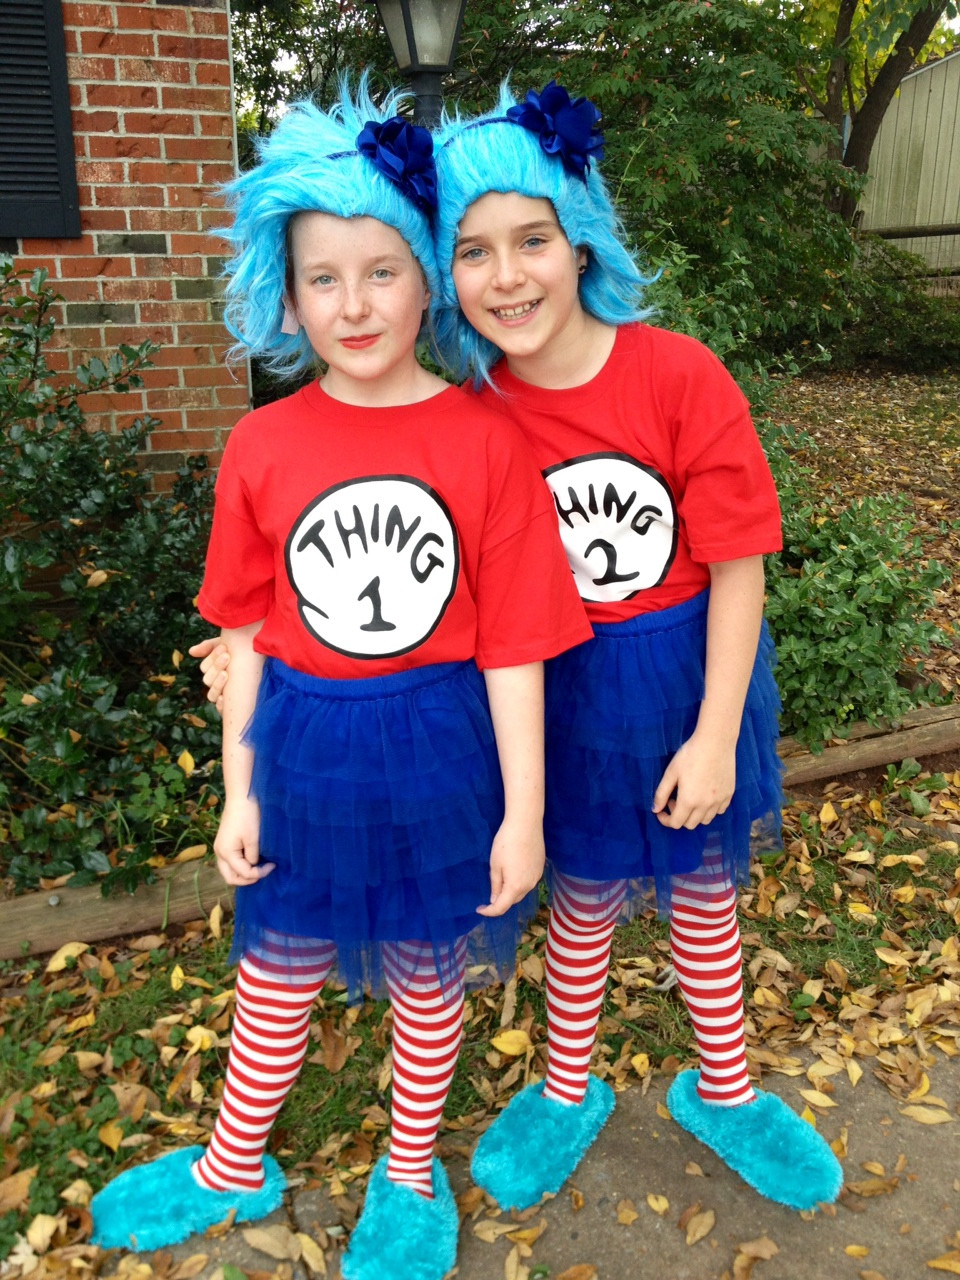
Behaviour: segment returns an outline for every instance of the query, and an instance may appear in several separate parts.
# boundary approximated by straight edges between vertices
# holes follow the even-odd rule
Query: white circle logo
[[[459,547],[453,520],[445,503],[431,487],[413,477],[392,475],[359,478],[333,486],[311,501],[301,514],[288,537],[285,552],[288,577],[298,599],[300,615],[307,629],[322,643],[335,651],[357,658],[393,657],[419,647],[436,629],[454,593],[459,573]]]
[[[628,600],[639,591],[662,584],[674,559],[677,545],[677,515],[672,495],[660,473],[623,453],[597,453],[574,458],[545,470],[544,476],[554,498],[562,541],[582,600],[594,602],[614,602]]]

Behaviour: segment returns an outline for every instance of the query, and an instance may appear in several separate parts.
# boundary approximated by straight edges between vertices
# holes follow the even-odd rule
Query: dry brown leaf
[[[508,1056],[518,1056],[526,1052],[532,1045],[529,1035],[524,1029],[512,1029],[503,1031],[491,1041],[494,1048]]]
[[[690,1246],[705,1238],[713,1229],[716,1223],[716,1216],[714,1210],[708,1209],[692,1217],[687,1225],[686,1234],[686,1244]]]
[[[267,1227],[242,1228],[242,1236],[252,1248],[278,1260],[299,1261],[302,1249],[301,1242],[289,1228],[281,1224]]]
[[[75,941],[62,945],[55,953],[48,962],[45,972],[50,973],[62,972],[66,969],[67,961],[76,958],[89,950],[89,944]]]
[[[931,1106],[915,1105],[909,1105],[900,1109],[900,1114],[912,1119],[921,1124],[932,1125],[952,1122],[953,1117],[943,1111]]]
[[[597,1280],[598,1273],[596,1267],[591,1264],[576,1264],[558,1275],[555,1280]]]
[[[899,1177],[882,1178],[874,1177],[866,1180],[846,1183],[846,1189],[853,1194],[864,1198],[868,1198],[892,1193],[899,1184]]]
[[[869,1256],[870,1250],[868,1246],[856,1244],[852,1244],[844,1247],[844,1251],[848,1256],[858,1258],[864,1258]]]
[[[491,1219],[482,1219],[474,1224],[473,1229],[475,1235],[486,1243],[493,1243],[498,1239],[516,1228],[516,1223],[499,1223]]]
[[[656,1194],[647,1194],[646,1201],[649,1207],[659,1216],[663,1216],[668,1212],[670,1207],[668,1198],[662,1195]]]
[[[529,1269],[521,1260],[522,1248],[516,1245],[508,1254],[504,1264],[504,1280],[528,1280],[529,1274]]]
[[[617,1222],[623,1225],[629,1225],[637,1219],[639,1215],[632,1200],[628,1199],[623,1199],[617,1203]]]
[[[543,1234],[547,1227],[547,1220],[541,1217],[533,1227],[528,1227],[513,1231],[507,1232],[507,1238],[517,1243],[530,1246]]]
[[[739,1243],[737,1247],[738,1252],[755,1260],[759,1259],[768,1260],[780,1252],[776,1243],[766,1236],[762,1236],[750,1241]]]
[[[583,1208],[585,1201],[583,1194],[576,1188],[571,1188],[570,1195],[571,1205],[573,1212],[578,1212]]]
[[[690,1161],[686,1164],[684,1172],[689,1176],[701,1177],[705,1176],[703,1169],[696,1161]]]
[[[116,1153],[124,1136],[123,1129],[114,1119],[101,1126],[98,1132],[99,1140],[110,1149]]]
[[[934,1259],[927,1261],[926,1265],[929,1269],[944,1271],[953,1274],[960,1275],[960,1250],[955,1250]]]
[[[27,1228],[26,1237],[31,1248],[38,1254],[45,1253],[58,1229],[66,1224],[66,1218],[63,1214],[55,1216],[41,1213],[36,1215]]]
[[[301,1258],[315,1275],[326,1276],[327,1272],[326,1260],[323,1251],[318,1243],[309,1235],[303,1232],[298,1232],[297,1237],[301,1247]]]
[[[209,1255],[204,1253],[197,1253],[190,1256],[181,1262],[169,1273],[167,1280],[192,1280],[204,1270],[209,1261]]]

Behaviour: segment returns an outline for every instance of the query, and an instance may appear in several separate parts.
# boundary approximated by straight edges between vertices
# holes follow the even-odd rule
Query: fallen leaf
[[[922,1124],[929,1125],[953,1122],[953,1117],[945,1112],[930,1106],[916,1105],[909,1105],[900,1109],[900,1113]]]
[[[798,1092],[810,1105],[825,1108],[835,1107],[837,1104],[834,1100],[820,1090],[810,1090],[802,1089]]]
[[[491,1041],[494,1048],[508,1056],[518,1056],[524,1053],[531,1047],[532,1043],[527,1032],[521,1029],[510,1029],[502,1032]]]
[[[650,1069],[650,1060],[648,1054],[644,1053],[637,1053],[630,1058],[631,1065],[638,1076],[643,1077],[647,1075]]]
[[[705,1176],[703,1169],[696,1161],[690,1161],[686,1164],[684,1172],[689,1176],[701,1177]]]
[[[183,863],[202,858],[206,855],[207,848],[206,844],[197,844],[185,848],[179,851],[173,860],[176,863]],[[184,752],[178,760],[178,765],[188,773],[192,771],[193,765],[193,761],[188,752]],[[188,757],[191,765],[191,769],[187,770],[183,762],[184,755]]]
[[[716,1216],[713,1210],[709,1209],[693,1216],[687,1225],[686,1234],[686,1244],[690,1246],[705,1238],[714,1228],[716,1221]]]
[[[31,1248],[38,1254],[45,1253],[59,1227],[66,1224],[66,1218],[62,1216],[55,1216],[42,1213],[36,1215],[27,1228],[26,1237]]]
[[[327,1271],[325,1255],[317,1242],[310,1236],[303,1232],[297,1232],[297,1238],[301,1247],[301,1258],[315,1275],[327,1276]]]
[[[93,1195],[93,1188],[85,1179],[77,1179],[71,1183],[60,1193],[60,1197],[68,1204],[84,1207],[88,1205]]]
[[[596,1267],[591,1264],[576,1264],[558,1275],[555,1280],[597,1280],[598,1273]]]
[[[926,1266],[931,1269],[944,1271],[953,1274],[960,1275],[960,1250],[955,1250],[950,1253],[942,1255],[935,1259],[927,1261]]]
[[[583,1208],[585,1201],[583,1194],[576,1188],[572,1188],[570,1193],[572,1212],[578,1212]]]
[[[123,1128],[113,1120],[112,1120],[101,1126],[98,1132],[99,1140],[110,1149],[116,1153],[124,1136]]]
[[[475,1235],[486,1243],[494,1243],[497,1239],[516,1229],[517,1223],[499,1223],[491,1219],[482,1219],[474,1224],[473,1230]]]
[[[863,1245],[853,1244],[844,1247],[844,1252],[849,1256],[857,1258],[863,1258],[869,1256],[870,1250],[868,1246]]]
[[[89,944],[81,942],[68,942],[58,949],[48,962],[45,972],[52,973],[65,971],[68,959],[74,959],[89,950]]]
[[[192,1280],[205,1269],[209,1261],[209,1255],[205,1253],[196,1253],[181,1261],[169,1274],[166,1280]]]
[[[899,1177],[882,1178],[874,1177],[866,1180],[846,1183],[846,1189],[852,1193],[863,1198],[868,1198],[892,1193],[899,1184]]]
[[[754,1259],[768,1260],[779,1253],[779,1246],[765,1235],[750,1241],[739,1243],[737,1247],[738,1252]]]
[[[665,1215],[669,1210],[670,1206],[667,1197],[657,1194],[648,1194],[646,1198],[647,1205],[659,1216]]]
[[[183,750],[177,758],[177,764],[188,778],[195,769],[195,762],[194,758],[188,750]]]
[[[617,1221],[623,1225],[629,1225],[638,1218],[639,1215],[636,1210],[633,1201],[629,1199],[623,1199],[617,1203]]]
[[[279,1224],[273,1226],[263,1227],[244,1228],[241,1233],[249,1245],[254,1249],[278,1260],[298,1261],[301,1255],[302,1247],[299,1238],[285,1225]]]

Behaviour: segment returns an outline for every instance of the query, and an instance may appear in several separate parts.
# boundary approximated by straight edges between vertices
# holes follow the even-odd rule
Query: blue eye
[[[475,246],[462,251],[459,255],[461,260],[470,261],[475,261],[480,259],[484,255],[484,250]]]
[[[326,273],[322,273],[315,277],[313,282],[320,285],[327,285],[333,282],[333,278],[331,274]]]
[[[392,272],[386,268],[379,268],[374,271],[373,274],[374,279],[381,280],[390,279],[392,276]]]

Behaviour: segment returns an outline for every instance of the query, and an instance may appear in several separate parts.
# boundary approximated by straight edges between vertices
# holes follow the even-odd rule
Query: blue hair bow
[[[432,137],[428,130],[411,124],[400,116],[395,116],[383,122],[368,121],[357,138],[357,151],[365,157],[409,199],[429,216],[437,209],[437,186]]]
[[[506,118],[538,135],[539,143],[545,154],[559,156],[565,169],[585,182],[592,158],[602,159],[604,152],[604,136],[596,127],[601,115],[594,103],[583,97],[571,99],[566,89],[551,80],[540,93],[529,91],[524,102],[509,109]]]

